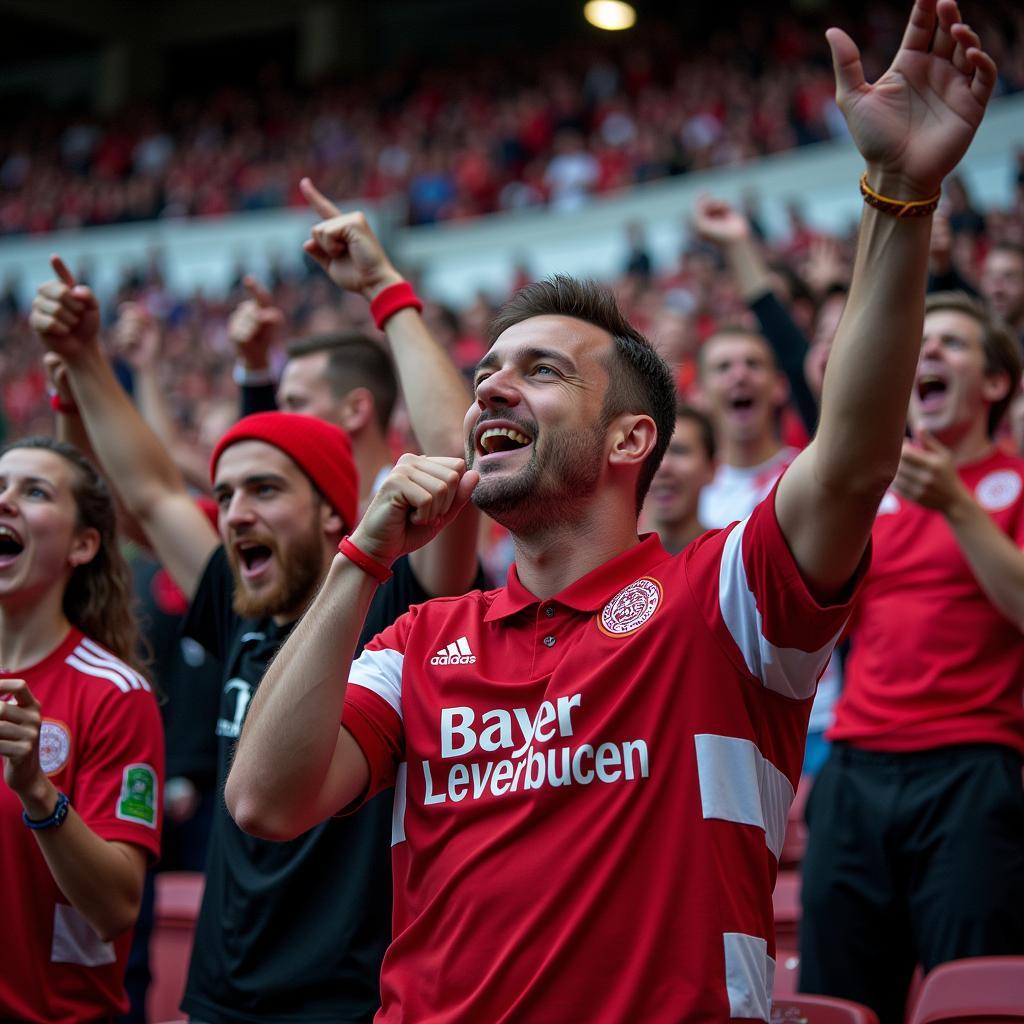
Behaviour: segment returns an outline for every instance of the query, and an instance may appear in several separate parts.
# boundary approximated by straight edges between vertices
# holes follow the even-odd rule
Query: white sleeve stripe
[[[794,648],[777,647],[764,638],[762,617],[746,576],[742,552],[742,540],[749,517],[733,529],[724,542],[720,565],[719,592],[720,610],[726,626],[739,649],[749,672],[770,690],[788,698],[805,699],[813,694],[818,676],[831,655],[842,628],[817,651],[807,652]]]
[[[87,663],[81,660],[73,653],[66,660],[67,664],[85,674],[99,678],[105,678],[116,685],[118,689],[125,693],[130,692],[131,686],[122,675],[112,670],[99,667]]]
[[[92,664],[109,668],[122,674],[129,682],[133,689],[139,689],[150,690],[148,683],[143,676],[136,672],[123,661],[84,637],[75,652],[78,656]]]
[[[405,817],[407,798],[407,762],[402,762],[397,766],[394,793],[392,820],[392,833],[391,846],[395,845],[406,840],[405,825]]]
[[[771,994],[774,982],[775,961],[767,954],[767,939],[736,932],[727,932],[723,934],[726,985],[731,1018],[759,1019],[767,1022],[770,1018]]]
[[[777,859],[780,855],[784,839],[788,813],[794,797],[794,789],[786,776],[773,764],[765,758],[753,742],[741,738],[709,734],[698,734],[694,737],[703,817],[756,826],[764,831],[766,844]]]
[[[352,664],[349,675],[349,683],[369,689],[387,702],[402,719],[402,676],[404,655],[397,651],[389,649],[377,650],[364,650],[359,658]]]

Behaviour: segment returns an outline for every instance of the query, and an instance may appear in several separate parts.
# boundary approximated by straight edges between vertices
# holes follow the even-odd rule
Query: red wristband
[[[421,312],[423,308],[423,303],[416,295],[411,285],[405,281],[401,281],[384,288],[370,303],[370,310],[376,325],[379,329],[383,329],[384,325],[389,318],[401,309],[412,307]]]
[[[346,535],[339,544],[338,551],[354,564],[366,573],[381,583],[387,582],[393,574],[390,568],[359,549]]]
[[[51,391],[49,394],[49,400],[50,406],[53,411],[68,415],[77,415],[79,411],[77,405],[73,402],[64,402],[57,391]]]

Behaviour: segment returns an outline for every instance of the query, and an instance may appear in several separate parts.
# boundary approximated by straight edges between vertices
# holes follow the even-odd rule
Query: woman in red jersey
[[[127,1008],[123,979],[132,930],[138,911],[147,861],[158,854],[164,750],[159,711],[148,681],[136,665],[137,629],[131,606],[130,575],[116,542],[116,516],[110,493],[94,468],[76,449],[45,437],[17,441],[0,451],[0,763],[0,858],[5,874],[5,963],[0,975],[0,1019],[67,1024],[110,1020]]]

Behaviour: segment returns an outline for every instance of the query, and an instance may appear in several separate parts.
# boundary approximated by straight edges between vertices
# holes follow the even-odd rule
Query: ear
[[[340,426],[350,434],[355,434],[365,430],[369,426],[375,423],[376,416],[374,399],[371,392],[365,386],[354,389],[346,394],[341,403]]]
[[[68,563],[73,569],[91,562],[97,555],[100,545],[100,533],[94,528],[89,527],[78,530],[73,538],[68,557]]]
[[[608,432],[609,446],[608,460],[610,465],[623,467],[640,466],[655,448],[657,440],[657,428],[651,416],[636,414],[623,414],[613,420]]]
[[[1009,375],[1003,370],[984,374],[982,385],[982,396],[986,402],[993,405],[1005,398],[1010,393],[1011,383]]]
[[[321,501],[320,510],[321,529],[324,536],[332,539],[332,544],[337,544],[345,532],[343,518],[325,501]]]

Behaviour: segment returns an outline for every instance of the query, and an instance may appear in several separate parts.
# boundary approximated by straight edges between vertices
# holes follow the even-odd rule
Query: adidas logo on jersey
[[[463,636],[440,650],[430,660],[430,665],[446,665],[473,664],[477,661],[468,643],[467,637]]]

